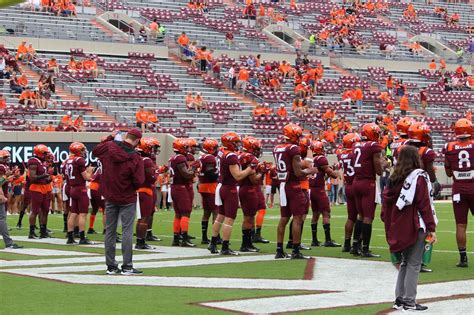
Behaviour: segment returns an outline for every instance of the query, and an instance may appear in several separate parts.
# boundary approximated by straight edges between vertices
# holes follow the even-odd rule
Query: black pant
[[[207,60],[203,59],[201,59],[200,62],[200,66],[201,72],[206,72],[207,70]]]

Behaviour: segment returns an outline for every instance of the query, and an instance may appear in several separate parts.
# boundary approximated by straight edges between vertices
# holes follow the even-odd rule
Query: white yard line
[[[102,255],[99,253],[94,253],[75,251],[54,250],[52,249],[29,248],[17,249],[11,249],[7,248],[0,251],[0,255],[3,252],[26,255],[35,256],[85,256]]]

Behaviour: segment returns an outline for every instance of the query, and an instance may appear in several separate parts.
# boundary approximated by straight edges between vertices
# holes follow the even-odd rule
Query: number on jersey
[[[283,153],[274,153],[274,158],[276,162],[276,164],[278,180],[282,181],[286,181],[288,176],[286,164],[282,159]]]
[[[361,156],[361,149],[359,148],[357,148],[354,150],[355,158],[354,168],[360,168],[362,166],[359,161]]]
[[[351,164],[351,159],[344,159],[343,162],[343,166],[345,171],[347,175],[347,176],[351,177],[355,175],[355,171],[353,166]]]
[[[461,150],[458,154],[459,169],[468,168],[472,167],[471,166],[470,156],[468,151],[464,150]]]

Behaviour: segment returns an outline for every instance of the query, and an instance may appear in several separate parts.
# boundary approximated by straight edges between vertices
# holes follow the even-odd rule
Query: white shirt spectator
[[[5,60],[2,56],[2,58],[0,58],[0,72],[3,72],[5,70],[6,64],[5,65]]]
[[[235,69],[232,65],[228,71],[229,77],[231,79],[233,79],[235,76]]]

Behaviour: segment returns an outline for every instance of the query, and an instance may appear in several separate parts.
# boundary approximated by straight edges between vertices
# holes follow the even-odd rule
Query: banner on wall
[[[27,162],[29,158],[31,158],[33,154],[33,148],[38,143],[24,142],[0,142],[0,149],[9,151],[11,155],[11,162],[17,164],[22,164]],[[69,148],[70,142],[42,142],[47,146],[53,154],[56,162],[62,162],[68,158],[69,154]],[[99,143],[91,142],[81,142],[86,146],[88,153],[87,152],[86,163],[93,163],[97,160],[92,154],[92,149]]]

